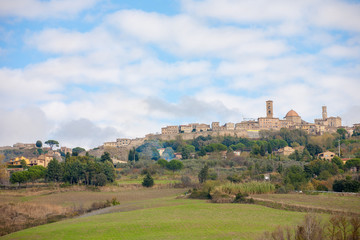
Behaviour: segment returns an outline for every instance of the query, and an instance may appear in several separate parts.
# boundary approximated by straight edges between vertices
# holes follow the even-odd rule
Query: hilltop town
[[[327,132],[330,133],[334,133],[339,128],[345,128],[349,134],[352,134],[353,130],[360,125],[355,123],[353,127],[342,126],[342,119],[338,116],[334,117],[332,116],[328,117],[326,105],[322,107],[322,118],[314,119],[314,123],[310,123],[303,120],[297,112],[291,109],[285,116],[284,119],[274,117],[274,108],[272,99],[266,102],[266,117],[260,117],[256,120],[250,120],[237,123],[228,122],[221,126],[219,122],[212,122],[211,125],[202,123],[192,123],[185,125],[176,125],[163,127],[161,130],[161,134],[149,134],[142,138],[131,139],[123,138],[119,138],[114,142],[105,142],[103,147],[132,147],[140,145],[146,140],[156,139],[163,140],[175,140],[177,136],[181,136],[185,140],[190,140],[200,136],[216,135],[221,136],[231,136],[259,139],[261,130],[280,130],[281,128],[292,129],[300,129],[311,135],[322,135]]]
[[[283,128],[291,130],[296,129],[302,130],[308,134],[321,136],[325,133],[334,133],[340,128],[344,128],[350,136],[356,127],[360,127],[360,124],[354,124],[352,127],[342,126],[342,121],[340,117],[327,116],[327,106],[322,106],[322,117],[318,119],[314,119],[314,123],[310,123],[303,120],[299,114],[294,110],[289,110],[283,119],[274,117],[274,110],[273,101],[269,100],[265,104],[266,110],[266,117],[260,117],[256,120],[249,120],[236,123],[229,122],[222,125],[218,122],[212,122],[211,124],[197,123],[192,123],[185,125],[176,125],[163,127],[160,134],[147,134],[145,137],[132,139],[128,138],[119,138],[112,142],[105,142],[103,145],[88,151],[92,156],[100,157],[106,151],[110,153],[113,157],[113,162],[118,162],[127,161],[129,151],[142,145],[147,140],[159,140],[164,141],[175,140],[179,137],[184,140],[192,140],[200,136],[206,137],[209,136],[229,136],[241,138],[258,139],[260,138],[261,131],[267,130],[270,131],[277,131]],[[72,155],[72,149],[64,146],[54,151],[50,148],[43,148],[43,154],[39,155],[33,153],[36,148],[35,144],[16,143],[11,147],[0,147],[0,151],[15,151],[17,150],[28,151],[24,154],[28,157],[25,160],[28,165],[41,165],[46,167],[52,158],[60,160],[68,153]],[[15,165],[19,165],[23,159],[17,155],[5,154],[9,164]],[[86,150],[79,154],[85,154]]]

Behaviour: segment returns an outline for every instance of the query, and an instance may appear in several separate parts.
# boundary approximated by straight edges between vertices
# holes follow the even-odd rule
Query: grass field
[[[115,182],[118,183],[119,185],[126,184],[142,184],[143,178],[139,178],[137,179],[128,179],[122,180],[122,179]],[[156,179],[154,180],[155,184],[171,184],[180,183],[180,181],[178,180],[162,179]]]
[[[281,203],[300,206],[334,210],[338,211],[351,212],[360,214],[360,197],[357,195],[345,195],[334,193],[322,193],[317,195],[295,194],[266,194],[252,195],[253,199],[258,199],[277,202],[277,203]]]
[[[78,191],[74,188],[64,192],[38,192],[14,191],[10,194],[0,194],[0,201],[34,204],[38,206],[50,205],[68,207],[88,207],[92,202],[104,201],[115,197],[120,201],[120,205],[91,212],[79,217],[54,223],[31,228],[4,236],[0,239],[148,239],[255,239],[265,231],[273,231],[277,225],[286,225],[293,226],[301,221],[305,213],[270,208],[258,205],[232,204],[214,204],[202,200],[182,199],[176,199],[175,196],[184,193],[185,189],[166,188],[162,189],[150,188],[136,188],[130,189],[119,187],[115,188],[109,188],[100,192],[84,191]],[[289,204],[328,209],[337,209],[343,211],[360,212],[360,196],[344,196],[340,194],[321,194],[317,195],[295,194],[263,194],[261,195],[252,195],[253,198]]]
[[[292,225],[297,224],[301,220],[304,213],[293,212],[274,209],[256,205],[232,204],[214,204],[199,200],[179,199],[169,198],[158,199],[158,203],[162,203],[162,206],[156,206],[156,199],[151,200],[154,204],[148,208],[129,211],[125,211],[82,218],[78,218],[44,225],[7,235],[0,239],[148,239],[250,239],[255,239],[266,230],[272,230],[279,225]]]

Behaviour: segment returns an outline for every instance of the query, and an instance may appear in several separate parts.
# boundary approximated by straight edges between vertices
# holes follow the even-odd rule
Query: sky
[[[329,116],[340,116],[347,127],[360,122],[360,1],[348,0],[303,0],[299,1],[277,0],[270,1],[262,0],[137,0],[76,0],[12,0],[0,2],[0,146],[9,145],[19,142],[29,143],[41,140],[55,139],[59,141],[61,146],[92,148],[117,138],[135,138],[162,131],[160,127],[198,122],[210,124],[214,121],[237,123],[247,119],[265,116],[265,100],[274,100],[274,116],[281,119],[293,108],[305,121],[312,122],[321,116],[321,106],[326,105]]]

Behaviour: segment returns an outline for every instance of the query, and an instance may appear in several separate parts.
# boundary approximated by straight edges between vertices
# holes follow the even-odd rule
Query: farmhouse
[[[330,161],[336,154],[332,152],[328,151],[318,154],[318,157],[322,159],[328,160]]]

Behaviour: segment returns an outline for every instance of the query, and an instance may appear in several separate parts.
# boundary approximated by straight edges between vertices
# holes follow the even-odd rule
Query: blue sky
[[[69,0],[13,0],[0,2],[0,145],[11,145],[17,142],[30,142],[55,138],[64,146],[74,146],[94,147],[118,137],[142,137],[146,134],[159,132],[162,126],[198,122],[209,124],[213,121],[228,122],[239,122],[246,118],[256,118],[265,115],[265,100],[273,99],[275,116],[283,118],[290,109],[294,109],[303,119],[310,122],[321,116],[321,106],[326,104],[330,116],[342,116],[344,124],[349,126],[360,121],[360,1],[320,0],[286,1],[282,0],[267,1],[263,0],[185,0],[173,1],[157,0],[153,1]]]

